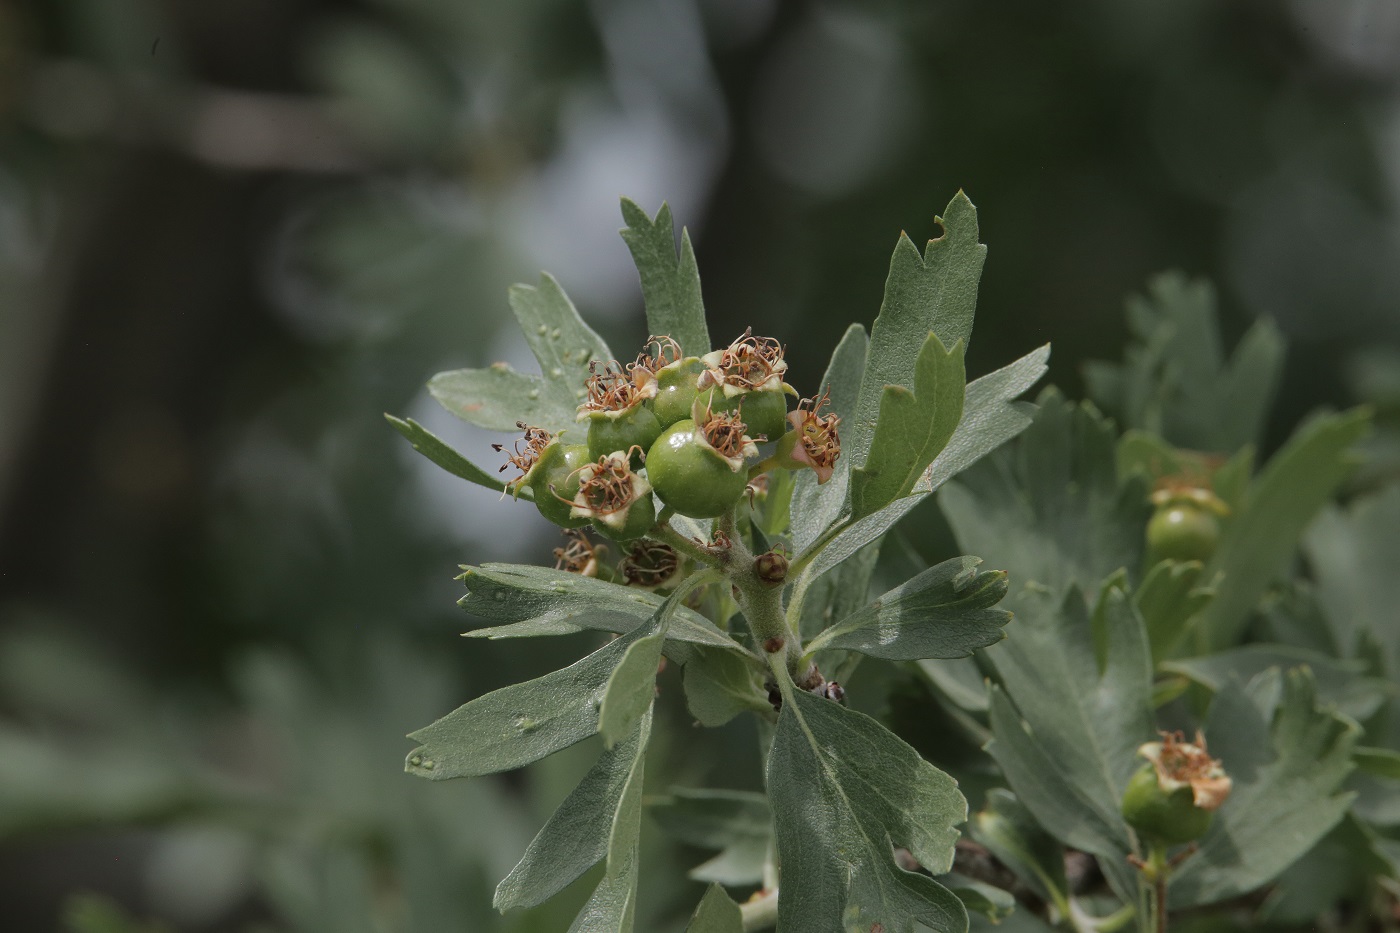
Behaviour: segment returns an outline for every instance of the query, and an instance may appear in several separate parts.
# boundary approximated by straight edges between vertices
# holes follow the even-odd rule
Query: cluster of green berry
[[[787,398],[798,394],[783,380],[787,366],[780,343],[746,332],[727,347],[699,357],[686,357],[673,339],[652,336],[633,364],[592,362],[577,418],[587,431],[582,444],[522,423],[524,435],[507,458],[522,473],[507,485],[516,494],[528,487],[541,514],[566,530],[590,525],[603,536],[619,542],[635,542],[658,524],[657,500],[671,512],[694,518],[715,518],[729,511],[761,475],[772,468],[814,469],[819,483],[829,479],[840,452],[837,415],[820,413],[823,399],[804,400],[790,413]],[[760,445],[774,440],[772,454],[760,460]]]

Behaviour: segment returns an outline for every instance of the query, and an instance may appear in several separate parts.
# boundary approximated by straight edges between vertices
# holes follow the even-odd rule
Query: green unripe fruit
[[[554,440],[542,453],[529,475],[528,484],[533,492],[537,508],[546,519],[564,528],[577,528],[588,524],[588,519],[571,517],[572,501],[579,489],[579,469],[591,461],[586,445],[564,445]]]
[[[747,427],[749,436],[757,438],[761,435],[767,442],[779,439],[787,429],[787,394],[781,390],[771,391],[764,390],[744,393],[739,395],[726,397],[719,390],[714,393],[712,403],[714,411],[735,411]]]
[[[1221,530],[1219,519],[1209,511],[1188,501],[1172,501],[1157,509],[1147,525],[1147,538],[1150,557],[1154,562],[1168,559],[1180,561],[1208,561],[1214,553],[1220,538]]]
[[[662,429],[689,417],[698,392],[698,376],[705,369],[697,357],[683,359],[662,368],[657,373],[657,393],[650,403]]]
[[[1121,802],[1121,812],[1126,822],[1151,843],[1177,845],[1195,841],[1205,835],[1212,821],[1213,812],[1199,807],[1194,803],[1192,786],[1187,785],[1170,792],[1162,790],[1155,767],[1147,763],[1129,781]]]
[[[649,450],[646,461],[647,475],[653,489],[666,505],[682,515],[695,518],[711,518],[721,516],[738,501],[747,486],[747,473],[740,458],[738,469],[708,443],[694,421],[686,418],[666,429]]]
[[[649,494],[640,497],[631,503],[626,512],[625,519],[620,525],[599,519],[593,519],[592,524],[595,530],[603,536],[617,542],[627,542],[643,536],[655,525],[656,519],[654,500]]]
[[[588,448],[591,458],[596,459],[616,451],[631,452],[633,469],[641,468],[641,453],[649,449],[663,429],[656,415],[647,405],[640,403],[621,413],[593,413],[588,416]]]

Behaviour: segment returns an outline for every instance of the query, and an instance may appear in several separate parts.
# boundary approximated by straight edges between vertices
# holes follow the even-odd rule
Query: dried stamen
[[[602,517],[624,511],[634,502],[640,493],[636,476],[632,471],[629,463],[630,451],[626,453],[616,452],[600,457],[596,463],[587,464],[580,469],[580,484],[577,496],[572,501],[576,507],[586,511],[589,517]]]
[[[662,369],[681,360],[683,356],[681,348],[677,342],[669,336],[651,335],[634,363],[630,364],[628,368],[634,375],[639,371],[654,376]]]
[[[503,472],[512,465],[521,471],[521,475],[509,481],[506,486],[513,488],[518,487],[523,481],[554,437],[551,433],[544,429],[530,426],[519,420],[516,426],[524,431],[524,437],[512,445],[512,452],[506,454],[507,462],[500,467],[498,472]],[[492,449],[498,452],[506,451],[504,444],[491,444]],[[522,442],[526,447],[521,449]]]
[[[782,375],[788,367],[784,359],[784,347],[773,338],[752,336],[752,327],[748,329],[728,347],[711,353],[702,358],[707,370],[700,375],[698,385],[702,390],[711,386],[725,386],[727,395],[763,389],[773,390],[781,386]]]
[[[1233,784],[1220,763],[1208,754],[1203,736],[1198,732],[1193,744],[1185,742],[1182,732],[1163,733],[1161,742],[1147,743],[1140,747],[1138,753],[1152,763],[1156,771],[1159,784],[1167,793],[1189,785],[1192,790],[1194,803],[1199,809],[1216,810],[1229,795]]]
[[[675,575],[680,565],[680,557],[677,551],[668,545],[660,542],[638,541],[618,565],[619,573],[628,585],[651,588],[663,585]]]
[[[567,529],[563,532],[568,540],[564,546],[554,548],[553,552],[556,562],[555,569],[590,577],[596,577],[606,548],[600,545],[595,545],[581,529]]]
[[[656,394],[655,380],[649,371],[634,364],[625,368],[615,361],[608,362],[600,367],[597,360],[590,363],[591,374],[586,381],[586,397],[578,409],[580,419],[593,412],[612,413],[627,411],[646,399]]]
[[[741,412],[715,412],[707,406],[705,419],[699,425],[704,438],[720,455],[729,460],[741,460],[756,453],[756,443],[767,439],[762,436],[756,439],[747,436],[747,427],[741,419]]]

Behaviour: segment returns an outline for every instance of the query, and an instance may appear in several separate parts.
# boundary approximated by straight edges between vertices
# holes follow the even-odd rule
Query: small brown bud
[[[780,585],[785,581],[789,566],[787,558],[782,554],[775,551],[770,551],[758,556],[755,560],[755,570],[760,580],[769,585]]]
[[[785,646],[785,640],[780,637],[773,637],[766,640],[763,646],[766,652],[771,654],[781,651]]]

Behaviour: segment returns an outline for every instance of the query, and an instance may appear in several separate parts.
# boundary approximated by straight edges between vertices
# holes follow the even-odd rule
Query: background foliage
[[[124,913],[186,930],[561,930],[597,879],[535,911],[499,917],[490,890],[597,755],[591,747],[563,753],[524,774],[431,786],[402,776],[403,734],[467,698],[574,660],[580,641],[458,644],[456,565],[497,558],[544,562],[553,543],[540,521],[419,461],[378,415],[404,411],[469,450],[487,442],[441,412],[421,385],[438,370],[531,359],[509,316],[505,288],[549,268],[613,346],[641,343],[640,293],[618,222],[617,195],[627,192],[650,212],[665,198],[692,232],[715,337],[726,340],[752,322],[788,343],[795,383],[813,384],[849,321],[873,319],[898,231],[921,243],[958,186],[974,195],[990,253],[966,368],[972,378],[1053,340],[1051,380],[1076,399],[1086,390],[1125,426],[1164,430],[1173,443],[1231,448],[1259,437],[1262,463],[1318,404],[1377,403],[1377,427],[1343,494],[1379,488],[1400,464],[1400,220],[1400,21],[1382,5],[1353,1],[1032,4],[732,2],[728,0],[366,0],[41,1],[0,3],[0,843],[0,900],[18,928],[144,929]],[[1287,342],[1275,406],[1204,426],[1112,389],[1085,359],[1120,360],[1130,335],[1150,361],[1147,311],[1123,324],[1124,296],[1162,294],[1148,277],[1174,267],[1215,282],[1227,348],[1248,332],[1258,360],[1274,328]],[[1364,563],[1395,524],[1394,496],[1325,509],[1303,538],[1314,587],[1275,595],[1270,624],[1321,641],[1311,648],[1349,659],[1381,632],[1382,678],[1400,662],[1384,617],[1395,575]],[[689,715],[662,692],[647,784],[755,788],[756,744],[742,728],[703,733],[706,755],[679,754]],[[679,930],[702,889],[681,881],[700,849],[672,847],[645,821],[649,871],[638,926]],[[912,528],[911,560],[934,563],[958,553],[956,492]],[[871,663],[856,681],[856,706],[880,714],[890,687]],[[1377,823],[1395,820],[1361,778],[1359,805]],[[1217,596],[1211,610],[1236,619],[1256,593]],[[1089,540],[1065,572],[1107,572]],[[1228,386],[1241,357],[1186,384]],[[1320,606],[1341,628],[1302,624]]]

